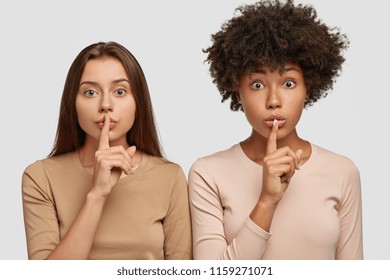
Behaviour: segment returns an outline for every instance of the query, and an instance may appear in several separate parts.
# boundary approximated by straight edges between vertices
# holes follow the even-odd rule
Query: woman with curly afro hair
[[[212,35],[212,46],[204,50],[213,80],[222,96],[222,101],[230,100],[230,108],[234,111],[242,110],[253,130],[248,138],[226,150],[198,159],[191,168],[188,178],[193,232],[194,259],[363,259],[362,232],[361,191],[359,171],[352,160],[322,148],[299,137],[296,128],[304,108],[312,105],[330,91],[344,61],[343,52],[349,45],[347,37],[337,28],[330,28],[318,18],[315,8],[308,5],[296,5],[292,0],[287,2],[264,0],[251,5],[239,6],[235,16],[223,24],[220,31]]]

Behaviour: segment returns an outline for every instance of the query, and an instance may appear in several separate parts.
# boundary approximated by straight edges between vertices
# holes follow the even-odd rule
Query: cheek
[[[85,110],[85,106],[86,108],[84,101],[83,103],[77,95],[75,102],[76,112],[78,116],[84,112]]]
[[[89,109],[88,111],[89,107],[87,105],[82,102],[80,102],[77,98],[76,101],[76,108],[77,118],[80,126],[85,132],[85,127],[88,122],[87,120],[89,119],[91,115]]]
[[[264,119],[267,117],[266,113],[267,115],[266,109],[262,110],[262,106],[254,102],[251,103],[245,105],[247,106],[244,106],[244,110],[245,116],[248,122],[252,128],[254,130],[261,135],[265,137],[268,137],[269,132],[269,128],[265,125]]]
[[[256,99],[246,100],[245,99],[242,103],[243,109],[246,117],[249,122],[253,125],[252,121],[253,122],[257,122],[262,119],[263,119],[266,112],[264,101],[259,98]]]
[[[298,100],[292,100],[290,103],[289,109],[290,107],[291,109],[290,114],[290,118],[292,118],[296,120],[298,122],[302,114],[304,107],[305,98],[302,98]]]
[[[116,109],[121,112],[120,113],[121,116],[132,121],[133,122],[135,117],[136,107],[135,101],[134,98],[129,98],[131,99],[126,100],[126,102],[120,102],[115,106],[117,106]]]
[[[83,131],[87,133],[89,131],[89,127],[88,126],[89,122],[87,120],[87,113],[86,115],[84,111],[80,111],[82,112],[77,114],[77,118],[79,125]]]
[[[136,114],[135,106],[129,106],[125,111],[125,116],[124,116],[127,121],[127,124],[129,130],[133,125],[135,120],[135,112]]]

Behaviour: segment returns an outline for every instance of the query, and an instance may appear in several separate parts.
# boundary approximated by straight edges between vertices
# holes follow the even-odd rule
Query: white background
[[[0,222],[0,259],[27,259],[21,199],[21,175],[27,165],[46,156],[51,149],[56,131],[59,107],[64,81],[71,62],[83,47],[98,41],[117,41],[129,49],[136,57],[143,68],[149,84],[159,131],[166,156],[171,160],[181,165],[186,173],[197,158],[228,147],[246,138],[251,132],[242,112],[231,112],[228,102],[220,104],[220,97],[208,74],[208,65],[203,63],[206,57],[202,50],[210,45],[210,35],[218,31],[222,23],[233,15],[234,10],[238,5],[255,1],[234,0],[182,1],[178,0],[154,1],[70,1],[16,0],[12,1],[1,1],[0,8],[0,165]],[[390,259],[389,184],[389,110],[389,44],[386,40],[390,23],[386,1],[302,0],[296,3],[313,4],[321,18],[330,26],[339,26],[349,37],[351,45],[346,54],[346,61],[342,74],[329,96],[304,112],[297,132],[304,138],[320,146],[350,157],[360,169],[363,195],[364,250],[366,259]]]

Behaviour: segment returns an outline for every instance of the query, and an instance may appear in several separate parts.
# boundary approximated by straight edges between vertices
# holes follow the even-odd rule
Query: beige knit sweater
[[[182,170],[178,165],[145,154],[135,174],[123,177],[113,189],[106,203],[89,257],[91,259],[192,259],[190,218],[186,180]],[[23,175],[22,183],[24,216],[29,259],[45,259],[57,245],[67,232],[78,213],[91,186],[92,176],[82,166],[76,153],[69,153],[38,161],[27,167]]]
[[[261,191],[262,167],[248,158],[238,144],[226,150],[197,160],[191,168],[188,179],[193,231],[194,259],[338,259],[363,259],[362,237],[361,189],[359,173],[353,162],[347,158],[313,145],[311,157],[294,175],[284,195],[277,208],[272,221],[270,232],[265,232],[250,220],[249,215],[258,200]]]

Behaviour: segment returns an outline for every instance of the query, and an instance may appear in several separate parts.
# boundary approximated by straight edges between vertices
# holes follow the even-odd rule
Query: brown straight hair
[[[75,102],[82,74],[87,61],[104,57],[111,57],[120,61],[126,71],[135,100],[136,104],[135,120],[133,125],[127,134],[127,141],[129,145],[135,145],[137,149],[150,155],[162,157],[162,151],[158,136],[154,119],[154,115],[148,86],[142,69],[135,57],[123,46],[115,42],[99,42],[86,47],[78,55],[73,62],[68,72],[64,87],[61,101],[59,118],[55,140],[53,148],[48,157],[50,157],[69,152],[75,151],[85,143],[86,134],[81,128],[78,122],[76,107]]]

